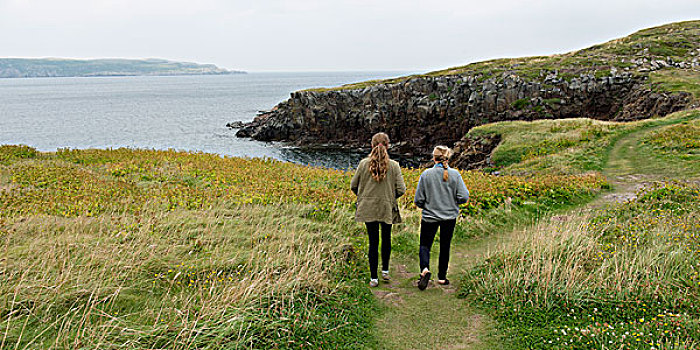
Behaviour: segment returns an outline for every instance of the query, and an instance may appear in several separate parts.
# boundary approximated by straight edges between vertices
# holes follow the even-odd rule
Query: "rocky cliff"
[[[631,120],[666,114],[685,108],[694,101],[692,93],[681,91],[665,91],[649,83],[652,72],[669,69],[696,72],[700,71],[698,37],[700,33],[700,21],[673,24],[639,32],[629,37],[566,55],[488,61],[429,74],[329,89],[299,91],[270,111],[260,115],[239,130],[237,136],[264,140],[291,141],[299,145],[312,145],[329,143],[355,147],[366,146],[372,134],[379,131],[388,132],[394,144],[394,152],[406,155],[424,154],[437,144],[455,145],[469,129],[482,124],[506,120],[530,120],[548,118],[584,117],[607,120]]]

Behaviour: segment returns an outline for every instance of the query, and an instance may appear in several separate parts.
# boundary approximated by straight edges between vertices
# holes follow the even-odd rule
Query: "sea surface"
[[[401,76],[408,72],[338,72],[314,73],[254,73],[235,75],[201,76],[137,77],[45,78],[0,79],[0,144],[22,144],[34,147],[41,151],[54,151],[60,148],[82,149],[93,148],[120,148],[171,149],[215,153],[224,156],[251,157],[266,157],[306,164],[339,168],[354,167],[361,156],[343,151],[305,151],[280,143],[266,143],[235,137],[236,130],[227,128],[226,123],[234,121],[251,121],[259,111],[268,110],[288,98],[291,92],[312,87],[329,87],[366,80]]]

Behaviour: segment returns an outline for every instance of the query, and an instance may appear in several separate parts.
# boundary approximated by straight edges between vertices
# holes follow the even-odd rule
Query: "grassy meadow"
[[[27,349],[133,349],[156,348],[178,349],[263,348],[372,348],[376,346],[372,325],[376,302],[366,287],[364,227],[353,222],[354,197],[348,186],[353,173],[298,165],[266,159],[245,159],[169,151],[120,149],[108,150],[63,150],[45,154],[25,146],[0,146],[0,237],[4,254],[0,266],[0,330],[0,348]],[[473,200],[463,208],[464,216],[483,217],[506,202],[537,208],[562,205],[597,192],[607,184],[601,174],[521,176],[492,176],[477,171],[464,173]],[[400,203],[406,215],[416,210],[411,202],[420,170],[403,170],[409,191]],[[418,231],[415,221],[405,231]],[[405,248],[416,243],[405,241]]]
[[[626,137],[624,145],[614,156],[624,155],[624,173],[615,168],[612,174],[632,174],[638,192],[633,198],[606,206],[577,211],[544,220],[518,234],[511,243],[492,253],[463,276],[461,294],[467,301],[488,309],[497,321],[509,348],[518,349],[694,349],[700,347],[700,314],[697,307],[700,296],[700,150],[698,126],[700,110],[675,113],[667,118],[622,124],[604,124],[609,131],[607,139]],[[591,151],[584,140],[564,151],[529,159],[529,153],[523,152],[524,162],[505,165],[505,172],[521,172],[525,164],[532,165],[551,157],[550,164],[561,163],[555,157],[572,160]],[[520,137],[522,144],[538,144],[540,132],[553,121],[534,122],[530,133],[512,133],[510,142]],[[577,140],[599,121],[566,121],[585,126],[574,131],[563,131],[562,140]],[[483,126],[481,130],[510,130],[513,124]],[[494,157],[500,152],[508,152],[509,139],[507,135]],[[609,151],[595,156],[608,164]],[[530,166],[531,171],[540,171],[540,166]]]
[[[302,166],[268,159],[240,159],[200,153],[128,149],[36,151],[28,146],[0,146],[0,305],[0,349],[303,349],[383,348],[374,322],[386,310],[367,287],[365,227],[353,221],[354,197],[349,188],[352,172]],[[662,182],[640,193],[636,200],[533,226],[527,226],[550,211],[571,209],[614,187],[603,174],[616,140],[636,134],[639,163],[670,164],[692,179],[698,172],[698,123],[700,112],[695,110],[643,122],[611,123],[583,119],[501,123],[477,127],[471,134],[499,132],[504,140],[492,155],[500,176],[478,171],[461,172],[472,195],[459,220],[454,245],[520,226],[534,227],[480,262],[463,276],[459,292],[469,304],[487,310],[495,319],[504,344],[526,348],[635,348],[691,348],[700,344],[700,317],[693,307],[700,291],[699,190],[697,182]],[[411,202],[421,170],[403,169],[408,191],[399,203],[406,220],[394,233],[395,254],[406,257],[414,255],[419,229],[418,211]]]

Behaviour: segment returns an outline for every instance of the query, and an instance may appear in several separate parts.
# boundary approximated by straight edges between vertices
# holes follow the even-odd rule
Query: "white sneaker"
[[[371,279],[369,283],[369,286],[372,287],[377,287],[379,283],[378,284],[378,279]]]
[[[390,279],[389,271],[381,271],[382,279],[385,281],[389,281]]]

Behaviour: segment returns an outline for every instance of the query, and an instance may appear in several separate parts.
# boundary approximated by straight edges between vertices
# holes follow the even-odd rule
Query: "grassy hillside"
[[[700,119],[700,112],[696,110],[676,113],[667,117],[633,122],[608,122],[582,118],[576,119],[502,122],[479,126],[472,129],[466,136],[477,139],[489,134],[499,134],[502,140],[490,156],[494,167],[507,174],[553,173],[564,174],[577,174],[589,171],[601,171],[605,165],[610,147],[621,137],[633,132],[668,125],[656,139],[644,143],[639,147],[653,147],[664,150],[664,152],[650,152],[659,156],[677,155],[698,160],[697,155],[698,119]],[[691,171],[695,170],[684,168],[680,170]],[[666,160],[674,164],[673,159]]]
[[[652,88],[657,91],[677,92],[682,91],[692,93],[696,100],[700,99],[700,71],[696,70],[665,69],[651,73],[649,82]]]
[[[511,349],[602,349],[693,349],[700,346],[700,316],[696,305],[700,297],[700,203],[699,110],[675,113],[665,118],[633,123],[597,125],[586,120],[566,121],[572,128],[568,131],[555,121],[530,125],[505,124],[485,126],[481,130],[499,131],[506,135],[501,152],[512,152],[520,145],[538,145],[552,126],[558,127],[550,138],[556,140],[570,140],[572,145],[542,156],[531,156],[522,151],[515,157],[502,157],[506,171],[541,172],[546,158],[553,167],[566,163],[565,170],[582,169],[581,164],[600,164],[614,187],[630,186],[637,189],[636,195],[620,197],[619,203],[570,212],[517,234],[508,245],[502,245],[464,275],[461,295],[468,300],[490,310]],[[607,133],[601,140],[614,140],[614,149],[604,142],[604,147],[592,147],[580,136],[603,125]],[[583,154],[594,155],[595,163],[575,163]],[[524,155],[527,160],[523,163],[506,163]]]
[[[700,21],[685,21],[641,30],[626,37],[613,40],[581,50],[559,55],[495,59],[427,73],[382,80],[376,80],[344,85],[339,87],[326,89],[312,89],[316,91],[324,91],[358,89],[381,84],[393,84],[403,82],[413,78],[458,75],[476,76],[482,79],[503,77],[508,74],[513,74],[532,80],[543,80],[546,76],[556,72],[559,78],[567,80],[582,74],[591,74],[597,77],[609,76],[611,71],[626,72],[648,76],[652,61],[677,62],[684,62],[689,64],[700,56]],[[699,72],[673,67],[666,67],[659,73],[654,73],[652,81],[658,89],[668,88],[672,91],[694,91],[697,97]],[[674,84],[680,75],[693,77],[689,80],[685,79],[687,86]]]

